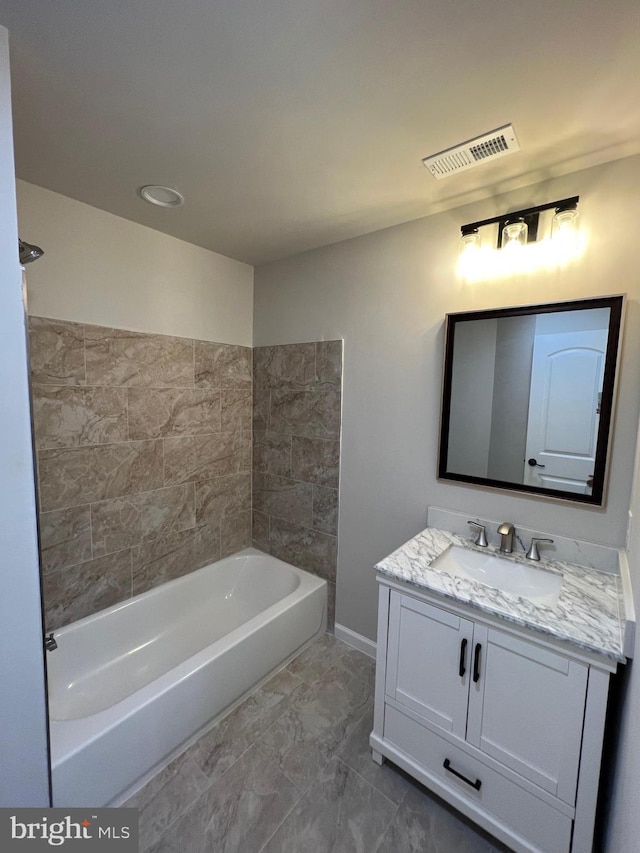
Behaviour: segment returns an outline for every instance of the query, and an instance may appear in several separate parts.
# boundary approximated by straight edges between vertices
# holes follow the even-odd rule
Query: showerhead
[[[21,264],[26,264],[34,261],[40,258],[44,254],[44,250],[35,245],[27,243],[19,239],[19,259]]]

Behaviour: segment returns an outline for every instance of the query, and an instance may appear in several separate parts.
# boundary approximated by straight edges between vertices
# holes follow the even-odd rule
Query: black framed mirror
[[[445,355],[438,474],[439,478],[602,506],[605,492],[607,456],[624,297],[618,295],[556,303],[450,314],[446,318]]]

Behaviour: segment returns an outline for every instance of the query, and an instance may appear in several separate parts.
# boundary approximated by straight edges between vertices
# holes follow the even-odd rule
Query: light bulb
[[[579,215],[577,208],[562,209],[558,208],[553,218],[551,235],[553,240],[559,240],[563,242],[566,239],[575,239],[578,233]]]
[[[528,226],[524,220],[507,223],[504,227],[502,233],[502,248],[507,248],[511,249],[517,247],[525,246],[527,244]]]
[[[474,228],[474,230],[463,234],[461,238],[461,253],[466,255],[474,252],[480,248],[480,236],[478,230]]]

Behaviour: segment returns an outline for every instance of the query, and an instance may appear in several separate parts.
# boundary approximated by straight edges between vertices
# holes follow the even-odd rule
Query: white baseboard
[[[348,644],[372,658],[376,659],[376,651],[377,647],[375,642],[337,623],[335,623],[334,633],[337,638]]]

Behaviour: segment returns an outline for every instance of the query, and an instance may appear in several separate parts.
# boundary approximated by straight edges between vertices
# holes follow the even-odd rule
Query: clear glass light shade
[[[553,217],[551,233],[552,240],[557,241],[563,241],[567,239],[573,240],[577,237],[579,224],[579,213],[577,209],[573,208],[572,209],[558,210]]]
[[[525,221],[518,221],[506,224],[502,232],[502,248],[511,248],[523,246],[527,245],[528,227]]]
[[[475,251],[480,248],[480,236],[477,230],[462,235],[461,240],[461,253],[466,255]]]

